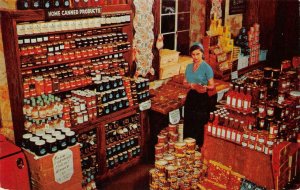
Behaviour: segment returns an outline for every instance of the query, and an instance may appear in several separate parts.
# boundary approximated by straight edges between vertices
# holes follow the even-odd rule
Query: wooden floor
[[[127,169],[127,171],[125,171],[118,175],[97,184],[99,190],[149,190],[149,170],[155,166],[151,164],[147,164],[141,163],[137,165]]]

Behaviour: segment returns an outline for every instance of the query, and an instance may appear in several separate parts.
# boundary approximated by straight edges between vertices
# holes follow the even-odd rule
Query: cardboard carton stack
[[[33,190],[80,190],[82,189],[81,181],[82,183],[82,174],[80,158],[80,151],[79,144],[78,144],[60,151],[54,154],[48,154],[44,156],[40,157],[37,156],[31,152],[26,150],[24,151],[25,153],[30,170],[31,181],[31,185]]]

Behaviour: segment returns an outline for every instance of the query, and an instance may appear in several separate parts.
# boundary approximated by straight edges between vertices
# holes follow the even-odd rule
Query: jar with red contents
[[[44,88],[45,94],[49,94],[52,93],[53,89],[52,91],[52,82],[50,78],[48,77],[46,78],[44,78],[44,84],[45,82]]]
[[[256,122],[257,120],[256,126],[257,130],[265,130],[265,117],[257,117]]]
[[[93,54],[94,55],[99,55],[99,52],[97,48],[95,47],[96,48],[92,48]]]
[[[269,101],[266,105],[266,113],[267,117],[273,117],[274,116],[275,108],[275,104],[274,103],[270,101],[270,103]]]
[[[258,117],[265,117],[266,115],[266,109],[265,102],[264,101],[260,101],[258,105]]]
[[[76,77],[75,80],[75,84],[77,87],[82,86],[82,83],[79,77]]]
[[[42,52],[42,47],[39,45],[38,45],[34,47],[34,50],[35,54],[41,54]]]
[[[59,62],[63,61],[63,57],[61,52],[55,52],[55,61],[57,62]]]
[[[49,64],[50,62],[50,64],[55,62],[55,57],[54,53],[48,53],[48,55],[47,60]]]
[[[88,58],[88,54],[87,50],[81,50],[81,53],[82,57],[86,58],[87,56]]]
[[[70,79],[70,84],[71,88],[73,88],[77,87],[76,84],[76,80],[73,78]]]
[[[76,50],[75,53],[75,58],[78,59],[82,58],[83,56],[82,57],[82,52],[80,50]]]
[[[47,53],[48,52],[47,45],[46,43],[42,43],[41,46],[41,50],[42,52],[40,53]]]
[[[70,89],[71,88],[70,81],[68,79],[64,81],[65,85],[65,89]]]
[[[35,53],[34,47],[32,46],[28,46],[27,49],[28,51],[28,55],[34,55]]]
[[[25,46],[20,48],[20,52],[21,56],[25,56],[29,55],[29,51],[27,47]]]
[[[35,79],[35,83],[36,95],[40,95],[44,94],[45,90],[44,92],[44,80],[42,76],[37,77]]]
[[[98,54],[103,54],[104,52],[103,47],[101,46],[97,46]]]
[[[70,59],[69,54],[68,52],[63,52],[62,55],[63,61],[68,61]]]
[[[66,89],[66,87],[64,81],[60,80],[58,84],[59,84],[59,91],[62,91]]]

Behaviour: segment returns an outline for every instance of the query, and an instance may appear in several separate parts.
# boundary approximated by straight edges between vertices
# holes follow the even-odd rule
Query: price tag
[[[174,110],[170,112],[169,113],[169,121],[171,124],[175,124],[179,123],[180,119],[180,111],[181,110],[177,109],[175,110]]]
[[[235,72],[231,72],[231,80],[237,79],[238,77],[238,71],[233,71]]]
[[[71,179],[72,176],[74,172],[73,161],[73,153],[70,149],[66,149],[55,153],[55,154],[52,159],[53,165],[53,169],[55,180],[57,183],[61,184]]]
[[[139,106],[140,111],[142,111],[147,110],[151,108],[151,100],[147,100],[147,101],[140,103]]]

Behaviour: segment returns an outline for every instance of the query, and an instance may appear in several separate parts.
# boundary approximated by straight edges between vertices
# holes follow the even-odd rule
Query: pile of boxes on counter
[[[204,55],[205,59],[212,67],[215,73],[219,73],[222,74],[226,72],[231,70],[232,66],[232,62],[238,57],[234,56],[234,52],[233,54],[234,46],[233,40],[231,37],[230,27],[228,25],[222,26],[222,20],[216,18],[215,14],[214,17],[211,21],[211,23],[208,31],[207,32],[207,36],[204,36],[203,41],[204,51]]]

